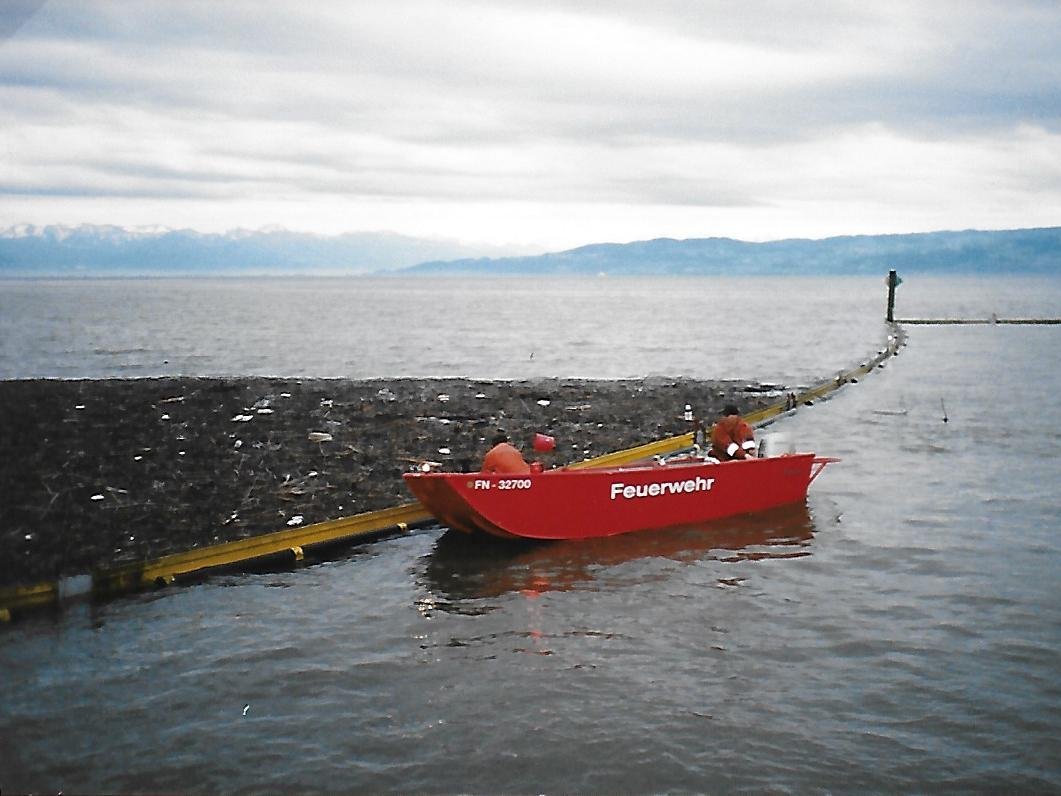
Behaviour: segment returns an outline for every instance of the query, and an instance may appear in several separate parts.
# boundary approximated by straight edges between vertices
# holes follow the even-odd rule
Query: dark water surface
[[[813,484],[808,504],[704,526],[576,544],[474,547],[436,528],[362,547],[341,559],[287,573],[215,577],[202,584],[70,610],[59,619],[34,619],[0,630],[0,785],[6,790],[238,792],[276,790],[483,792],[954,791],[1061,791],[1061,400],[1061,327],[912,327],[901,355],[857,384],[774,425],[804,448],[843,458]],[[1028,313],[1048,314],[1056,289],[1029,298]],[[840,365],[823,345],[824,370]]]

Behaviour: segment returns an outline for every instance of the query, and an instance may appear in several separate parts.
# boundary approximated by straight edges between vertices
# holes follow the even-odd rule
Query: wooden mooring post
[[[894,323],[894,312],[895,290],[899,282],[897,271],[893,269],[889,271],[887,283],[888,285],[888,295],[886,319],[889,323]]]

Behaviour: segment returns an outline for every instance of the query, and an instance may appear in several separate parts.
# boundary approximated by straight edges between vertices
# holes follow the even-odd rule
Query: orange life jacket
[[[754,455],[747,444],[755,442],[752,428],[738,415],[728,415],[717,422],[712,428],[711,437],[712,444],[711,451],[712,456],[722,461],[737,459],[749,458]]]

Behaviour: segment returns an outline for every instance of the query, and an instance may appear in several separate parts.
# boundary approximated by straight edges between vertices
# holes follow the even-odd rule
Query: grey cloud
[[[189,199],[213,199],[217,196],[200,188],[175,186],[164,184],[155,184],[147,186],[136,186],[126,185],[110,187],[97,185],[80,185],[72,183],[57,183],[43,182],[30,185],[0,181],[0,195],[70,198]]]
[[[66,165],[87,171],[102,179],[111,178],[125,179],[129,178],[152,182],[163,182],[171,184],[182,182],[195,185],[222,184],[238,182],[246,183],[263,182],[267,180],[261,175],[240,175],[222,172],[216,169],[190,168],[178,168],[159,164],[115,157],[113,160],[103,160],[98,158],[84,159],[64,163],[61,159],[55,161],[55,165]]]
[[[1061,129],[1061,48],[1056,47],[1060,8],[1048,2],[821,3],[604,0],[546,0],[533,4],[515,0],[456,0],[445,7],[454,21],[436,31],[438,4],[210,2],[54,2],[16,2],[10,39],[0,43],[0,113],[7,129],[94,130],[89,154],[72,162],[44,149],[28,157],[28,173],[38,164],[71,169],[65,181],[48,172],[38,187],[9,179],[0,191],[17,195],[235,197],[242,191],[340,196],[513,198],[726,207],[762,205],[762,194],[732,174],[728,180],[682,163],[644,163],[643,153],[721,144],[752,150],[822,139],[873,124],[930,140],[1012,129],[1023,123]],[[507,39],[514,51],[503,51],[475,26],[461,27],[467,12],[495,13],[506,4],[515,15],[551,13],[674,37],[694,53],[737,44],[760,49],[764,58],[832,56],[835,71],[788,82],[762,77],[725,83],[709,73],[673,74],[651,70],[635,46],[616,63],[582,65],[575,56],[594,42]],[[179,143],[185,167],[154,150],[151,135]],[[538,147],[559,153],[560,162],[506,161]],[[857,46],[843,62],[847,43],[870,45],[864,62]],[[384,144],[362,147],[359,135]],[[122,145],[102,152],[112,137]]]
[[[981,13],[954,14],[949,34],[930,29],[939,42],[918,65],[895,64],[890,74],[852,77],[836,74],[825,85],[751,85],[736,93],[681,92],[672,86],[630,86],[620,79],[612,85],[584,75],[551,74],[547,51],[517,63],[496,63],[485,41],[438,42],[417,28],[410,4],[396,4],[388,17],[370,5],[349,7],[353,19],[361,8],[372,21],[346,28],[329,27],[327,17],[277,4],[102,4],[97,13],[75,8],[52,35],[109,45],[79,71],[41,47],[37,58],[4,65],[5,83],[48,88],[97,100],[166,111],[236,114],[251,118],[305,120],[333,126],[362,126],[402,140],[517,140],[525,134],[564,137],[657,134],[667,127],[673,136],[712,141],[736,134],[787,140],[830,125],[878,121],[886,124],[1003,125],[1026,119],[1049,123],[1056,119],[1061,91],[1061,58],[1048,31],[1057,29],[1061,15],[1035,3],[1012,7],[981,3]],[[649,10],[641,3],[590,6],[590,13],[608,14],[647,28],[677,30],[687,37],[774,44],[791,50],[807,36],[824,46],[847,32],[881,23],[883,13],[850,3],[827,4],[816,12],[801,7],[797,18],[789,4],[754,4],[671,2]],[[487,105],[501,116],[498,125],[483,127],[476,117],[476,104]],[[556,2],[553,8],[586,14],[583,4]],[[414,110],[425,102],[428,109],[414,125]]]
[[[12,36],[45,4],[46,0],[6,0],[0,8],[0,43]]]

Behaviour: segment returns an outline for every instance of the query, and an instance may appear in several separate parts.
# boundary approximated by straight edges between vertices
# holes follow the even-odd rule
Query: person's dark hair
[[[505,442],[509,440],[508,434],[499,431],[492,439],[491,442],[492,445],[496,445]]]
[[[727,416],[731,415],[735,415],[739,414],[737,407],[733,404],[726,404],[723,410],[723,415]]]

